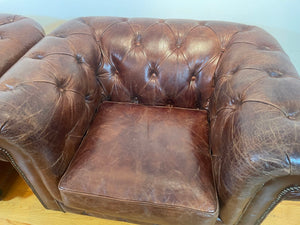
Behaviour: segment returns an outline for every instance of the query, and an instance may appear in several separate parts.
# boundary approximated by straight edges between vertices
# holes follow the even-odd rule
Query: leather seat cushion
[[[208,129],[207,112],[202,110],[185,109],[166,107],[153,107],[127,103],[103,102],[77,153],[60,182],[59,187],[65,205],[72,208],[83,209],[88,214],[98,213],[115,218],[124,218],[130,221],[138,221],[146,223],[169,224],[215,224],[218,208],[215,190],[213,183],[208,141]]]

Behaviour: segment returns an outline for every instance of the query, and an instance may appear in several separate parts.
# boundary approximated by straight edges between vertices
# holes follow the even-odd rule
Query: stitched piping
[[[300,192],[300,186],[298,185],[294,186],[291,186],[284,189],[278,194],[275,200],[274,199],[268,208],[267,208],[261,216],[255,223],[255,225],[257,225],[261,224],[261,223],[277,204],[283,199],[285,195],[289,193],[289,192],[296,191]]]
[[[30,182],[26,176],[22,171],[18,165],[16,163],[13,158],[7,150],[1,147],[0,146],[0,151],[1,151],[5,154],[7,158],[11,163],[13,166],[22,177],[25,181],[27,184],[31,189],[36,196],[44,207],[47,209],[48,209],[48,208],[36,191],[33,186]]]

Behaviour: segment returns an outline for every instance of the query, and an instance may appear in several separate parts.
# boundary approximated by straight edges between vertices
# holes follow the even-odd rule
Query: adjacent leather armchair
[[[91,17],[72,20],[59,27],[37,44],[13,67],[0,79],[0,122],[1,126],[0,141],[1,151],[17,169],[46,208],[143,223],[165,224],[259,224],[276,204],[284,198],[299,198],[300,194],[300,82],[297,72],[276,40],[260,28],[235,23],[183,20],[135,19],[104,17]]]
[[[17,15],[5,14],[0,14],[0,77],[22,57],[31,47],[44,37],[44,32],[41,26],[32,19]],[[15,177],[15,171],[6,156],[1,150],[0,153],[0,199],[4,196]],[[4,99],[0,99],[1,102]]]

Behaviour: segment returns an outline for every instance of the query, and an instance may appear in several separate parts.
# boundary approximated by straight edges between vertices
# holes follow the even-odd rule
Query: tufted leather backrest
[[[207,108],[208,104],[213,88],[213,76],[220,56],[224,51],[227,42],[234,33],[246,27],[241,25],[228,23],[185,20],[137,19],[118,18],[108,17],[92,17],[79,19],[91,27],[98,42],[101,50],[101,59],[97,73],[97,77],[102,87],[102,92],[108,100],[117,101],[133,102],[150,105],[171,105],[179,107],[198,108]]]

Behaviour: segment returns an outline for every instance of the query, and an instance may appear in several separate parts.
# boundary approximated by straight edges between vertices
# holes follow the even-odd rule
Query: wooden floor
[[[19,176],[6,196],[0,203],[0,225],[130,225],[129,223],[107,220],[80,215],[58,212],[44,209],[37,199],[23,180]],[[288,201],[282,201],[272,212],[263,223],[263,225],[300,225],[300,202]]]

